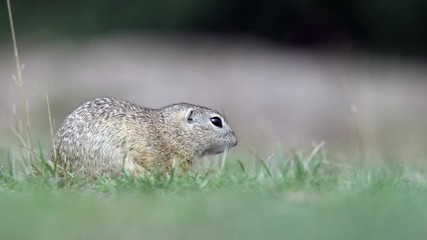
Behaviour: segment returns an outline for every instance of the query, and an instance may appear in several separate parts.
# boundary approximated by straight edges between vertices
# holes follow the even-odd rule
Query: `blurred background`
[[[427,157],[427,71],[425,57],[427,53],[427,14],[427,1],[373,0],[346,1],[332,0],[264,1],[240,0],[120,1],[82,0],[21,0],[12,2],[17,38],[30,109],[33,138],[49,148],[50,136],[45,91],[49,94],[53,118],[58,126],[66,115],[84,101],[102,96],[113,96],[126,99],[144,106],[157,107],[183,101],[212,107],[224,113],[241,140],[233,153],[266,156],[280,149],[288,151],[310,147],[314,143],[325,141],[328,149],[335,157],[344,160],[354,159],[419,161]],[[12,106],[16,104],[20,113],[22,98],[12,76],[16,70],[5,0],[0,5],[0,150],[4,153],[18,142],[11,130]]]

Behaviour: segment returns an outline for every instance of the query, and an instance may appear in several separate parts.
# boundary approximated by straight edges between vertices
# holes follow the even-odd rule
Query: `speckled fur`
[[[127,101],[114,98],[99,98],[84,103],[65,118],[60,127],[54,140],[56,163],[70,171],[89,175],[96,175],[106,173],[119,173],[124,169],[133,173],[139,173],[154,167],[158,167],[170,170],[178,159],[182,163],[182,167],[187,170],[195,160],[205,155],[221,153],[235,146],[237,142],[235,135],[224,117],[214,110],[200,106],[186,103],[173,104],[159,109],[153,109],[145,108]],[[222,119],[223,128],[216,127],[210,122],[210,118],[216,116]],[[187,119],[191,113],[191,122]]]

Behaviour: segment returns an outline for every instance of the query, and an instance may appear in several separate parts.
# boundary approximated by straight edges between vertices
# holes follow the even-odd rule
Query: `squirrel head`
[[[179,103],[163,108],[165,122],[170,128],[172,132],[170,134],[176,139],[175,143],[177,148],[187,149],[192,149],[194,157],[201,157],[205,155],[209,155],[218,154],[228,150],[237,145],[237,139],[234,132],[229,125],[225,117],[216,111],[205,107],[186,103]]]

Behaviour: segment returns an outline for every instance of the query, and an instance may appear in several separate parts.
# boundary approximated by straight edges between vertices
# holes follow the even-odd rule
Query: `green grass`
[[[336,165],[327,161],[323,154],[313,157],[295,156],[288,158],[284,157],[281,166],[274,169],[257,160],[256,168],[248,162],[243,163],[231,158],[222,170],[215,166],[179,176],[155,171],[152,175],[135,178],[127,175],[114,178],[104,177],[91,181],[71,177],[67,179],[60,178],[53,172],[43,170],[44,165],[39,163],[37,170],[22,177],[14,176],[5,168],[0,174],[0,239],[222,239],[424,239],[427,234],[427,199],[426,178],[423,171],[408,166],[383,164],[367,167],[355,167]]]

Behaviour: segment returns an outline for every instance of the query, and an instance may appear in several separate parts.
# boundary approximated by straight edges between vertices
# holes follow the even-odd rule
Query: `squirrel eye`
[[[210,122],[211,120],[212,124],[220,128],[222,128],[223,124],[222,126],[222,122],[220,118],[218,117],[212,117],[211,119],[210,117]]]

